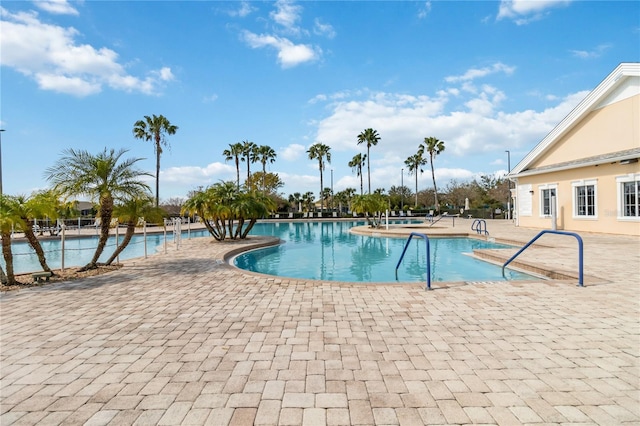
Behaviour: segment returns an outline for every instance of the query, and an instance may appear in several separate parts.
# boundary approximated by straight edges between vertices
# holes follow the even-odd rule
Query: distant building
[[[583,231],[640,236],[640,63],[622,63],[608,76],[523,159],[508,175],[517,184],[512,193],[515,202],[516,220],[518,226],[548,229],[554,228],[552,218],[555,214],[555,228],[571,231]]]
[[[80,213],[81,216],[88,216],[93,214],[94,203],[87,201],[76,201],[76,208]]]

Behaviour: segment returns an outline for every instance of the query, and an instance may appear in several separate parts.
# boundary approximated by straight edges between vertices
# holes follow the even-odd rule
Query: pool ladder
[[[407,241],[405,244],[403,251],[398,262],[395,271],[395,276],[398,281],[398,269],[403,259],[408,247],[410,242],[414,236],[422,238],[425,240],[426,248],[426,278],[427,290],[431,290],[431,283],[430,260],[430,245],[428,236],[426,234],[414,232],[411,232]]]
[[[539,233],[529,242],[524,246],[507,261],[502,267],[502,272],[503,278],[505,275],[505,267],[515,259],[519,255],[532,244],[543,235],[549,233],[551,234],[572,236],[576,238],[578,242],[579,283],[577,286],[584,287],[583,260],[583,241],[581,237],[577,234],[572,232],[565,231],[549,230],[544,230]]]
[[[487,225],[485,220],[483,219],[475,219],[471,226],[471,229],[475,231],[479,234],[489,235],[488,231],[487,230]]]

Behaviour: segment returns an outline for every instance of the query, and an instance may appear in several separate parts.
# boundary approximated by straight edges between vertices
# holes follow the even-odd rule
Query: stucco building
[[[621,63],[510,172],[509,176],[517,185],[512,192],[515,208],[517,225],[545,229],[557,228],[572,231],[585,231],[640,236],[640,63]]]

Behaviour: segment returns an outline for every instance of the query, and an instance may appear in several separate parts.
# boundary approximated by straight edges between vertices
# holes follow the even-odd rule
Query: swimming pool
[[[285,240],[285,244],[254,250],[235,256],[231,262],[239,268],[255,272],[284,277],[336,281],[361,282],[396,282],[395,268],[406,242],[406,238],[382,238],[352,234],[348,231],[352,226],[362,225],[362,222],[306,222],[302,223],[274,223],[264,224],[255,230],[255,234],[275,236]],[[508,246],[471,238],[430,238],[432,281],[504,281],[500,267],[468,256],[476,249],[493,248],[507,248]],[[426,281],[426,247],[422,239],[412,239],[398,272],[398,282]],[[534,279],[529,275],[507,269],[506,278],[510,280]]]
[[[285,277],[340,281],[367,282],[395,282],[395,267],[407,239],[366,237],[348,233],[351,227],[366,224],[361,221],[305,222],[262,222],[255,225],[250,234],[278,237],[286,242],[280,245],[248,252],[234,258],[233,263],[240,268],[257,272]],[[472,258],[463,253],[471,253],[474,249],[507,247],[480,240],[463,238],[448,239],[432,238],[430,242],[432,266],[432,281],[490,281],[503,280],[500,267]],[[398,273],[398,281],[425,281],[426,257],[424,241],[415,238],[408,249]],[[92,257],[98,241],[96,237],[68,238],[65,242],[65,267],[72,267],[85,265]],[[37,258],[27,243],[13,241],[12,245],[15,273],[26,273],[41,270]],[[50,267],[56,269],[61,267],[60,239],[42,239],[41,243]],[[144,256],[144,236],[136,234],[119,259],[124,260]],[[164,234],[147,234],[147,251],[151,255],[161,248],[164,241]],[[202,230],[183,231],[183,239],[209,236],[208,231]],[[115,237],[111,236],[100,261],[105,261],[115,248]],[[533,277],[507,269],[507,279],[532,279]],[[169,233],[167,237],[167,244],[173,244],[173,236]],[[411,223],[411,221],[394,221],[393,223]],[[4,259],[0,257],[0,264],[4,267]]]

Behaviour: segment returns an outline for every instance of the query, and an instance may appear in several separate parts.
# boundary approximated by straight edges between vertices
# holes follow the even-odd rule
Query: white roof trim
[[[512,170],[509,176],[519,175],[554,144],[578,122],[597,107],[599,103],[626,79],[622,77],[636,76],[640,76],[640,63],[621,63],[562,120],[552,131],[527,154]]]
[[[559,165],[555,167],[546,167],[543,169],[536,169],[526,170],[517,174],[512,173],[507,176],[512,179],[516,180],[520,177],[530,176],[534,175],[560,171],[569,170],[581,167],[587,167],[596,165],[616,163],[622,161],[635,159],[639,158],[639,152],[632,152],[630,153],[622,154],[604,158],[596,158],[590,159],[580,162]]]

